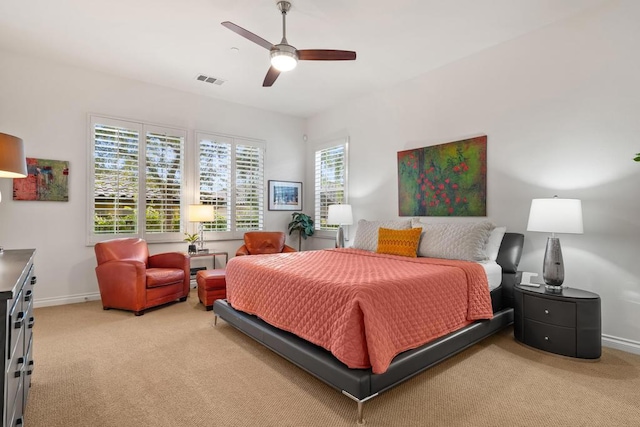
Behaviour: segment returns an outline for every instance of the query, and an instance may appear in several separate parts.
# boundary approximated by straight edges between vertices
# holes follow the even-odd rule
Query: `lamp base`
[[[553,287],[561,287],[564,280],[564,271],[563,260],[559,238],[555,237],[549,237],[547,241],[543,267],[543,278],[546,285]]]
[[[563,286],[545,285],[545,291],[548,293],[561,294],[563,290]]]
[[[337,231],[336,239],[336,243],[335,247],[338,248],[344,248],[344,231],[342,226],[340,224]]]

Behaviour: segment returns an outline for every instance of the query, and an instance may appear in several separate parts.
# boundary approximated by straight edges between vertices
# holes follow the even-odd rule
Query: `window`
[[[347,195],[347,165],[348,139],[346,139],[325,144],[315,150],[315,161],[314,165],[315,177],[315,211],[314,226],[317,231],[328,230],[335,230],[337,225],[327,225],[328,206],[334,204],[343,204],[348,202]]]
[[[198,133],[196,136],[198,152],[198,162],[197,183],[199,195],[197,198],[198,202],[215,206],[216,218],[214,222],[204,224],[204,231],[226,233],[218,235],[224,237],[240,237],[245,231],[262,230],[264,226],[264,142],[211,134]]]
[[[116,237],[137,236],[150,241],[181,241],[183,237],[181,231],[181,215],[182,203],[186,131],[103,117],[91,116],[91,128],[90,196],[89,213],[89,243]]]

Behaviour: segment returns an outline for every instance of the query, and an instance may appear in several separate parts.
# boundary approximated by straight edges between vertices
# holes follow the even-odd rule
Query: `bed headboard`
[[[519,283],[521,273],[518,272],[518,265],[520,261],[523,249],[524,239],[524,235],[519,233],[512,233],[506,232],[503,238],[496,261],[502,268],[502,287],[503,291],[502,298],[502,303],[504,307],[513,307],[513,289],[515,284]]]

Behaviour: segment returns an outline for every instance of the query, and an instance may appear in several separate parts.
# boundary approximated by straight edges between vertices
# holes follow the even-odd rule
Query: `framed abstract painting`
[[[399,216],[486,216],[487,168],[487,135],[426,147],[398,152],[397,156],[398,172]]]
[[[30,158],[26,158],[28,174],[26,178],[15,178],[13,181],[13,200],[30,201],[63,201],[65,202],[69,200],[68,182],[69,178],[69,161],[64,161]]]

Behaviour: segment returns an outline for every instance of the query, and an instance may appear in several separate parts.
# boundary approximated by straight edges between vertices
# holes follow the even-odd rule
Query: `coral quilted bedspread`
[[[350,368],[371,368],[374,373],[385,373],[393,358],[402,351],[414,348],[462,327],[478,319],[490,319],[493,315],[486,275],[481,265],[469,262],[427,258],[411,258],[378,254],[355,249],[331,249],[327,250],[235,257],[229,262],[226,272],[227,300],[236,309],[258,316],[271,325],[293,333],[330,351],[339,360]]]

